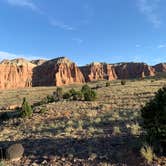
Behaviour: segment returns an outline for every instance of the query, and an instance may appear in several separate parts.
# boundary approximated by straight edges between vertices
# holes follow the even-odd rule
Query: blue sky
[[[80,65],[86,64],[95,61],[107,62],[111,63],[131,61],[142,61],[150,64],[154,64],[166,61],[166,12],[165,8],[166,4],[166,0],[0,0],[0,59],[9,58],[24,57],[30,59],[42,58],[51,59],[60,56],[65,56]]]

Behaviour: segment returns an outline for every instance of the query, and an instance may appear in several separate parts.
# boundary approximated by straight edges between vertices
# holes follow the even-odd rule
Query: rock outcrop
[[[54,59],[46,62],[39,66],[34,69],[33,80],[33,86],[59,86],[69,84],[78,83],[84,83],[85,81],[84,77],[77,65],[66,58],[65,57],[61,57],[61,58]]]
[[[154,68],[156,72],[166,72],[166,63],[160,63],[154,66],[152,67]]]
[[[85,78],[86,82],[94,81],[99,80],[113,80],[117,79],[117,77],[114,69],[111,65],[104,63],[91,63],[91,64],[86,66],[80,67],[80,69],[82,72]]]
[[[7,60],[3,60],[0,64],[0,89],[9,89],[20,88],[31,87],[32,85],[32,74],[33,69],[36,65],[33,64],[26,60],[21,58],[22,59]]]
[[[166,72],[166,63],[161,63],[156,65],[152,67],[144,63],[132,63],[134,62],[128,63],[111,64],[101,63],[92,63],[88,65],[81,67],[77,67],[77,65],[73,62],[64,57],[53,59],[48,61],[39,59],[37,60],[29,61],[21,58],[12,60],[3,60],[0,64],[0,89],[12,89],[29,87],[34,86],[58,86],[77,83],[81,83],[94,81],[101,80],[107,80],[126,79],[143,78],[149,76],[154,76],[161,72]]]
[[[114,65],[115,72],[117,76],[118,79],[128,79],[139,78],[143,78],[149,76],[154,76],[155,74],[155,69],[153,67],[146,65],[148,64],[142,63],[136,63],[130,62],[132,63],[123,63]]]

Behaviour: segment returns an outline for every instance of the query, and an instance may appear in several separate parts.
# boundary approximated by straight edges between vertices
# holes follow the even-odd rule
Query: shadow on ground
[[[78,163],[75,163],[76,166],[80,161],[87,162],[92,162],[94,166],[95,165],[99,164],[101,162],[105,162],[111,164],[121,164],[119,165],[125,164],[129,166],[141,166],[141,162],[143,164],[142,160],[139,155],[136,146],[133,148],[127,143],[134,144],[138,142],[137,138],[131,137],[130,138],[124,137],[118,137],[114,136],[109,138],[105,137],[105,138],[101,137],[84,139],[76,139],[72,138],[56,139],[49,138],[37,139],[33,139],[29,138],[25,139],[15,142],[7,142],[9,141],[0,142],[0,146],[5,148],[11,144],[16,143],[20,143],[24,146],[25,150],[25,156],[31,159],[31,161],[36,160],[37,160],[40,164],[45,155],[46,156],[56,156],[62,158],[62,157],[67,159],[68,160],[72,163],[74,163],[74,159],[78,159]]]

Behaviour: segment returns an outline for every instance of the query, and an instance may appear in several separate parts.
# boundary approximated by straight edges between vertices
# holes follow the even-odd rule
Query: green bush
[[[121,80],[121,85],[126,85],[126,81],[125,80]]]
[[[83,86],[81,90],[82,93],[84,94],[92,90],[91,89],[87,84]]]
[[[83,99],[83,95],[81,91],[77,91],[73,88],[71,89],[63,95],[64,100],[65,99],[76,100],[82,100]]]
[[[73,100],[82,100],[83,99],[83,95],[81,91],[76,91],[73,95],[72,93]]]
[[[92,101],[96,100],[97,96],[97,95],[96,91],[92,90],[88,85],[84,85],[81,90],[82,93],[84,97],[85,102],[86,101]]]
[[[166,144],[166,87],[162,87],[164,88],[159,89],[154,98],[147,103],[141,110],[141,114],[143,119],[143,123],[142,125],[145,130],[147,134],[147,138],[148,143],[153,145],[155,149],[155,150],[159,150],[158,148],[160,148],[160,152],[162,151],[164,153],[166,152],[166,148],[165,150]]]
[[[67,92],[63,94],[63,99],[70,99],[71,97],[71,93],[69,92]]]
[[[27,102],[25,97],[24,96],[21,110],[21,116],[24,117],[30,117],[31,116],[33,112],[30,104]]]
[[[51,95],[49,95],[43,99],[41,99],[43,100],[38,103],[37,104],[37,105],[41,105],[51,103],[55,101],[54,97]]]
[[[109,87],[110,86],[110,82],[106,82],[106,87]]]

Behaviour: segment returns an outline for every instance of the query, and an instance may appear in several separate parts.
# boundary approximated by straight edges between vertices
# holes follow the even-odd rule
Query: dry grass
[[[106,82],[104,81],[88,84],[92,87],[96,87],[96,85],[101,85],[101,88],[97,89],[98,97],[97,101],[92,102],[78,101],[62,101],[40,106],[35,108],[33,116],[28,119],[13,119],[1,123],[0,141],[6,145],[12,141],[18,141],[22,143],[26,149],[26,154],[22,160],[17,164],[24,165],[27,163],[41,163],[45,161],[47,166],[49,162],[53,162],[53,165],[89,165],[95,166],[104,165],[133,165],[138,166],[143,165],[147,165],[140,155],[141,141],[139,137],[142,131],[139,125],[140,119],[140,107],[145,104],[146,101],[153,97],[155,92],[166,83],[165,79],[151,82],[151,80],[131,81],[127,81],[126,86],[121,85],[120,81],[113,81],[110,83],[110,87],[105,87]],[[19,90],[1,91],[0,100],[1,107],[10,104],[20,104],[22,98],[26,96],[32,104],[55,91],[56,87],[37,87],[35,88],[25,89]],[[65,90],[75,86],[74,85],[64,87]],[[82,85],[77,85],[78,90]],[[50,159],[50,156],[54,156],[54,159]],[[19,94],[19,98],[15,97]]]

